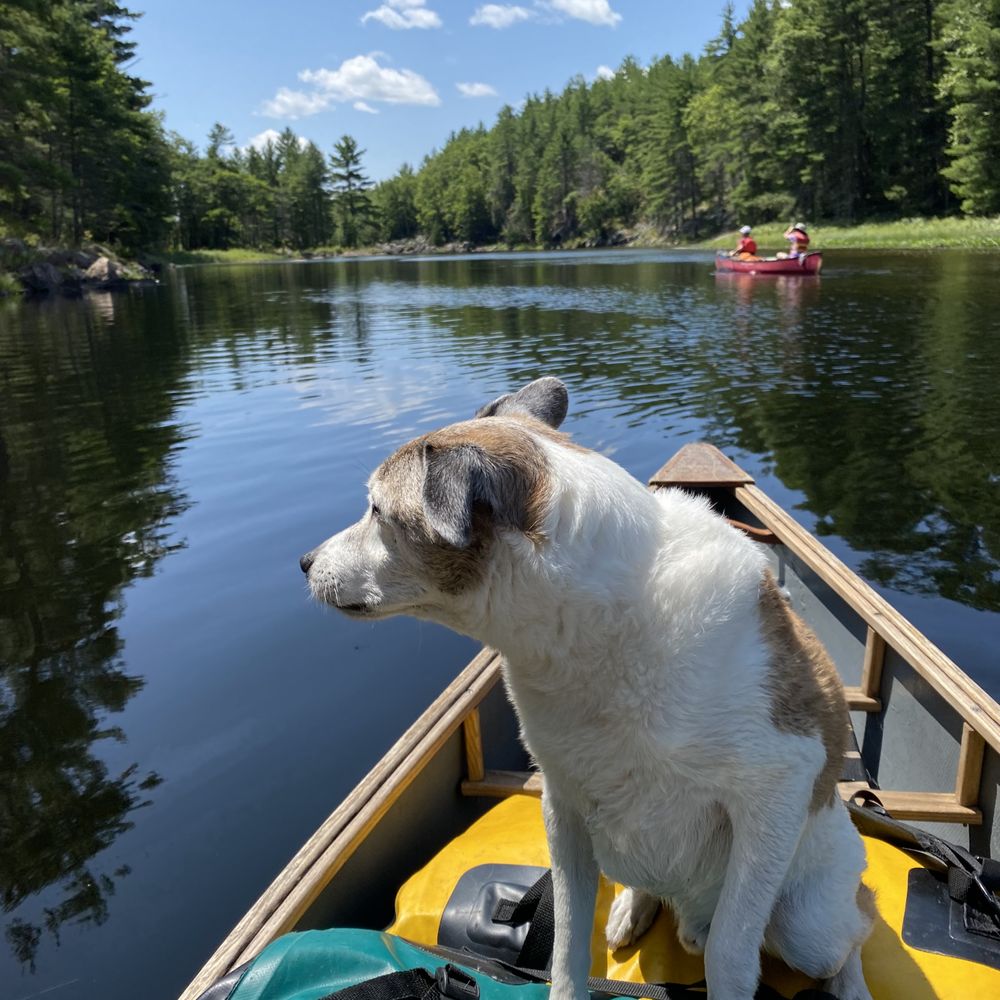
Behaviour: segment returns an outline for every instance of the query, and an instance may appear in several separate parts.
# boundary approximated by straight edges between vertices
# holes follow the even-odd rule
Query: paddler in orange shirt
[[[741,238],[736,249],[730,252],[730,256],[742,260],[752,260],[757,259],[757,245],[751,235],[752,230],[750,226],[745,225],[739,229]]]

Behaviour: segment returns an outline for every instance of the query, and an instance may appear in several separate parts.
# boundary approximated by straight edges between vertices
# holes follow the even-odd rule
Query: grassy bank
[[[1000,217],[975,218],[919,218],[879,223],[867,223],[851,226],[821,223],[810,226],[809,231],[812,243],[818,249],[924,249],[947,248],[1000,249]],[[773,251],[784,247],[783,235],[785,224],[769,224],[754,227],[753,235],[762,251]],[[733,230],[701,243],[700,247],[726,249],[736,245],[740,236]]]
[[[221,263],[251,263],[291,259],[293,255],[289,252],[283,252],[279,250],[261,250],[245,248],[234,248],[223,250],[185,250],[157,251],[154,256],[156,260],[166,264],[181,265]]]

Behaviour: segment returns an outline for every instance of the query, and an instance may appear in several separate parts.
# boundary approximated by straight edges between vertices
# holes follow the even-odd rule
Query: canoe
[[[716,263],[717,271],[757,274],[818,274],[822,266],[822,252],[814,251],[794,258],[764,258],[757,260],[742,260],[734,258],[723,252],[717,252]]]
[[[541,782],[519,742],[516,718],[504,692],[499,655],[484,648],[453,680],[307,841],[211,956],[181,997],[196,1000],[213,983],[289,940],[316,941],[315,934],[280,936],[320,928],[367,928],[371,931],[324,931],[352,944],[386,927],[419,948],[437,945],[446,923],[441,916],[459,877],[488,863],[543,866],[548,862],[539,809]],[[926,637],[755,485],[753,478],[709,444],[687,444],[650,479],[651,490],[679,487],[705,494],[719,511],[766,548],[773,571],[793,606],[826,645],[845,683],[856,743],[847,754],[839,792],[844,799],[875,794],[892,818],[914,823],[979,856],[1000,855],[1000,706]],[[955,904],[940,898],[942,879],[909,854],[873,835],[856,819],[869,852],[865,880],[876,887],[880,915],[863,953],[865,975],[875,1000],[1000,996],[1000,939],[990,954],[985,937],[955,958]],[[662,931],[663,912],[637,948],[595,957],[595,966],[611,978],[700,980],[699,960],[681,953],[680,976],[655,950],[676,937]],[[782,966],[769,981],[781,996],[792,996],[807,985]],[[387,946],[398,938],[374,934],[377,947],[397,954],[411,945]],[[597,910],[607,905],[612,888],[603,884]]]

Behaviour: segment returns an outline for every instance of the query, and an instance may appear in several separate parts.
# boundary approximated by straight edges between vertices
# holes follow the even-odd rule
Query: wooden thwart
[[[837,788],[842,799],[848,800],[859,790],[873,791],[893,818],[905,821],[914,821],[954,823],[972,826],[982,824],[982,814],[980,809],[962,805],[952,792],[938,793],[918,791],[902,791],[886,789],[871,789],[867,782],[840,782]]]
[[[466,780],[462,782],[461,788],[463,795],[503,798],[516,794],[525,794],[541,798],[543,785],[541,773],[536,771],[520,772],[504,770],[488,770],[480,781]]]
[[[955,793],[912,792],[878,789],[873,790],[893,817],[902,820],[916,820],[958,823],[968,825],[978,825],[983,821],[980,809],[961,804]],[[501,798],[517,794],[540,797],[542,793],[541,773],[487,770],[482,780],[476,781],[467,780],[462,783],[462,794]],[[840,782],[837,787],[842,799],[848,800],[858,790],[872,790],[867,782]]]
[[[850,711],[860,711],[874,713],[880,712],[882,708],[882,703],[880,698],[869,695],[859,686],[845,686],[844,691]]]

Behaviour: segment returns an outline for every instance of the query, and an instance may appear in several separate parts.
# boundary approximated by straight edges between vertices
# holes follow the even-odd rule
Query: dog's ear
[[[429,525],[446,543],[456,548],[466,548],[471,540],[473,507],[477,499],[485,499],[486,485],[485,456],[479,448],[465,445],[457,447],[439,448],[427,442],[423,451],[425,471],[423,487],[423,506]]]
[[[448,544],[456,548],[467,548],[472,541],[474,513],[477,507],[489,509],[494,526],[525,531],[526,510],[530,488],[523,473],[515,463],[496,459],[476,445],[465,444],[453,447],[439,447],[427,442],[423,450],[425,471],[422,496],[425,515],[432,530]]]
[[[502,415],[513,412],[522,412],[555,428],[559,427],[567,414],[568,406],[568,392],[564,383],[556,378],[548,376],[533,381],[515,393],[502,396],[479,409],[475,415],[478,418]]]

